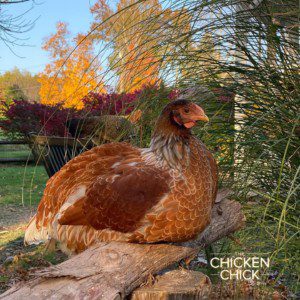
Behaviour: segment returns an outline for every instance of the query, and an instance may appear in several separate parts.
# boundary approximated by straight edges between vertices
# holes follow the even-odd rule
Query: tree
[[[34,20],[33,22],[24,20],[24,16],[26,12],[19,15],[13,15],[6,12],[6,11],[2,9],[6,6],[27,2],[34,2],[31,0],[4,0],[0,2],[0,41],[3,42],[13,53],[12,46],[19,45],[19,39],[20,41],[19,35],[27,32],[32,29],[34,25]]]
[[[66,23],[62,22],[58,22],[56,26],[57,31],[46,39],[42,48],[50,53],[51,63],[47,64],[44,71],[39,76],[39,81],[41,85],[40,94],[41,102],[45,104],[49,104],[53,105],[59,103],[63,103],[64,107],[73,107],[79,109],[83,107],[82,98],[87,95],[90,91],[100,92],[104,91],[102,83],[97,82],[97,72],[99,67],[93,53],[93,41],[82,34],[79,34],[69,42],[70,34]]]
[[[18,85],[17,86],[16,90],[22,91],[23,95],[22,99],[26,99],[29,101],[39,101],[39,93],[40,85],[37,75],[33,75],[29,72],[25,70],[19,70],[17,67],[11,70],[6,72],[0,76],[0,97],[5,101],[7,97],[7,93],[14,85]]]
[[[137,4],[135,0],[120,0],[117,6],[117,12],[116,16],[105,0],[98,0],[90,10],[94,16],[94,21],[91,27],[93,33],[92,35],[95,40],[101,40],[110,41],[113,47],[113,51],[109,58],[110,68],[115,71],[119,78],[118,87],[118,92],[131,92],[140,88],[145,85],[155,84],[158,80],[160,62],[156,54],[157,51],[162,51],[162,48],[159,49],[159,35],[161,24],[156,21],[164,19],[164,13],[158,0],[143,1]],[[155,32],[155,36],[152,40],[147,34],[151,31],[152,36]]]
[[[27,100],[27,98],[22,89],[16,84],[14,84],[7,89],[6,94],[6,99],[9,103],[10,102],[14,100]]]

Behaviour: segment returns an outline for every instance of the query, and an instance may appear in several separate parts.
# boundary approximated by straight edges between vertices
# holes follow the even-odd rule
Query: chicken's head
[[[172,122],[179,126],[187,128],[191,128],[196,125],[197,121],[199,121],[208,122],[209,120],[204,111],[201,107],[194,103],[190,101],[186,100],[176,100],[167,105],[166,109],[169,111],[169,114]]]

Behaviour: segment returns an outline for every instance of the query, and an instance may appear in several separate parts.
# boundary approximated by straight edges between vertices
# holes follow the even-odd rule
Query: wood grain
[[[146,281],[150,274],[155,274],[178,261],[188,257],[194,256],[198,253],[200,248],[204,247],[234,232],[243,227],[245,219],[241,209],[241,205],[234,201],[225,199],[214,205],[211,224],[195,241],[179,244],[135,244],[115,242],[107,243],[100,243],[78,255],[72,257],[68,260],[56,266],[51,267],[35,273],[32,280],[18,284],[0,296],[0,299],[80,299],[123,299],[144,282]]]

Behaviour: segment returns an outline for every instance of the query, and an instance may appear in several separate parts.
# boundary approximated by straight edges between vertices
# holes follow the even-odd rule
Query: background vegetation
[[[90,92],[105,92],[130,93],[149,85],[157,88],[144,88],[136,106],[143,112],[139,125],[139,133],[135,143],[141,146],[148,146],[155,119],[168,99],[169,92],[195,87],[198,91],[190,98],[199,103],[208,113],[212,123],[197,129],[196,133],[214,153],[218,160],[220,168],[220,187],[227,187],[233,190],[234,197],[243,203],[247,218],[247,226],[238,236],[238,244],[227,240],[215,246],[215,251],[229,254],[238,251],[247,255],[254,253],[271,257],[274,284],[287,284],[292,291],[296,291],[299,280],[299,182],[300,162],[299,141],[300,133],[299,114],[300,90],[299,73],[299,2],[294,0],[284,1],[190,0],[166,1],[120,0],[115,10],[104,0],[97,0],[91,10],[94,20],[87,33],[77,35],[71,43],[67,42],[67,26],[63,23],[58,23],[56,32],[45,41],[44,49],[49,52],[51,61],[39,78],[41,86],[40,95],[42,103],[52,105],[61,102],[64,107],[83,109],[83,98]]]

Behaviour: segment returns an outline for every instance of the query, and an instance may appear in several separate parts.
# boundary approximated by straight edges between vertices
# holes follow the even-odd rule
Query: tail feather
[[[49,238],[48,230],[46,228],[40,227],[42,228],[37,228],[36,223],[36,216],[34,216],[30,221],[25,232],[24,243],[25,245],[38,244],[39,244],[48,240]]]

